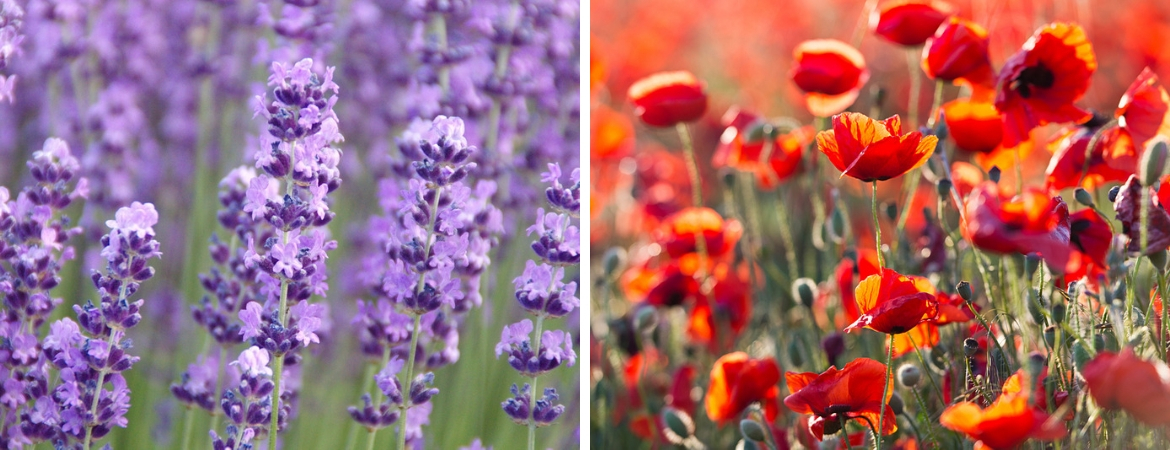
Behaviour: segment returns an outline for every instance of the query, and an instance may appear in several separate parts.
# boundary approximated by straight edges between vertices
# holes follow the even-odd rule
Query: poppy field
[[[889,449],[1158,449],[1170,447],[1170,308],[1166,308],[1170,263],[1170,5],[1155,1],[1016,2],[985,0],[749,1],[601,0],[591,2],[589,217],[590,235],[589,434],[594,448]]]

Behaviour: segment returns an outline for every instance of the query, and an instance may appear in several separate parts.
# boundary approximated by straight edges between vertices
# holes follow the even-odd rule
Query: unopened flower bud
[[[740,430],[744,437],[753,441],[760,442],[766,442],[766,437],[765,432],[761,424],[751,419],[745,419],[740,421]]]
[[[894,392],[889,400],[888,405],[892,411],[896,415],[901,415],[904,410],[904,402],[901,396],[896,392]]]
[[[1001,177],[1002,171],[998,166],[993,166],[988,173],[988,179],[994,183],[998,183]]]
[[[693,435],[694,429],[694,423],[687,413],[670,407],[665,407],[662,412],[663,421],[666,426],[667,436],[672,442],[676,441],[672,438],[678,438],[676,442],[680,443]]]
[[[1092,208],[1095,207],[1095,203],[1090,193],[1082,187],[1078,187],[1074,192],[1074,197],[1078,203],[1084,206]]]
[[[658,319],[655,308],[648,306],[641,307],[635,312],[634,319],[635,328],[642,333],[652,333],[658,324]]]
[[[937,185],[937,192],[940,198],[946,199],[950,197],[951,190],[953,187],[953,182],[949,179],[944,178],[940,180]]]
[[[913,364],[908,363],[902,365],[898,370],[898,381],[903,387],[912,388],[916,387],[921,379],[921,370]]]
[[[1116,201],[1116,199],[1119,194],[1120,190],[1120,186],[1114,186],[1109,190],[1108,194],[1108,198],[1111,203]]]
[[[604,273],[606,277],[612,277],[624,266],[627,258],[627,254],[625,249],[620,247],[613,247],[607,250],[603,258],[603,263]]]
[[[1164,138],[1156,139],[1147,144],[1141,159],[1140,174],[1140,180],[1143,186],[1148,187],[1157,185],[1160,180],[1166,172],[1167,160],[1170,156],[1170,151]]]
[[[817,295],[817,288],[816,283],[811,279],[806,277],[797,279],[792,286],[792,296],[807,308],[812,308],[815,299]]]

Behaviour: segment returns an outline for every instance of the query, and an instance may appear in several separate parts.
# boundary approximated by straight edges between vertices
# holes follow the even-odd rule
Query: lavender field
[[[0,441],[4,448],[345,449],[382,448],[576,448],[579,437],[579,288],[580,7],[577,1],[541,0],[118,0],[0,0],[0,159],[0,295],[4,298],[0,337]]]

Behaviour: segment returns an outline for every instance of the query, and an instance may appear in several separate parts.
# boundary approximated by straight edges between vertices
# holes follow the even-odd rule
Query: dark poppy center
[[[845,413],[849,412],[853,409],[852,405],[846,404],[834,404],[827,407],[824,412],[824,415],[828,416],[835,415],[841,413]]]
[[[1026,68],[1022,71],[1013,79],[1011,87],[1020,94],[1023,98],[1027,98],[1031,97],[1033,88],[1045,89],[1052,87],[1055,81],[1055,76],[1052,71],[1042,64],[1038,64]]]

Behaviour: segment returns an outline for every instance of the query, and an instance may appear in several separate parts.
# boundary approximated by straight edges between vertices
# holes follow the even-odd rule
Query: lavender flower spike
[[[566,267],[580,263],[580,237],[578,227],[572,224],[579,214],[579,170],[574,170],[570,177],[573,183],[569,188],[561,184],[562,173],[559,165],[552,163],[541,180],[551,185],[545,192],[553,212],[538,210],[535,224],[527,230],[529,235],[536,234],[538,239],[531,244],[539,260],[527,262],[524,272],[514,280],[515,297],[522,308],[536,317],[535,327],[529,319],[504,327],[495,350],[497,357],[507,354],[509,365],[531,381],[522,388],[512,385],[512,397],[502,403],[505,413],[516,422],[529,427],[528,450],[535,449],[535,431],[537,427],[550,425],[563,413],[564,407],[556,403],[559,397],[555,389],[546,387],[541,398],[534,400],[539,376],[564,364],[572,366],[576,360],[571,335],[563,330],[543,330],[544,319],[562,317],[576,310],[580,303],[576,295],[577,285],[574,281],[565,282]]]

